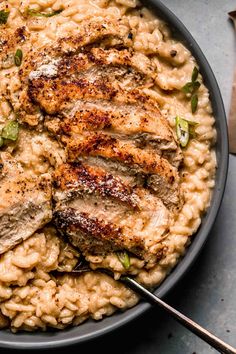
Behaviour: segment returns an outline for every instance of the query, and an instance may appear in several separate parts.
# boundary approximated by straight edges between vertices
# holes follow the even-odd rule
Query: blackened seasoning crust
[[[148,252],[145,248],[142,239],[134,236],[131,238],[126,238],[121,229],[115,225],[99,220],[95,217],[91,217],[86,213],[78,213],[74,208],[69,208],[66,210],[58,211],[54,213],[54,220],[58,228],[65,232],[72,244],[80,249],[83,254],[103,254],[120,250],[127,249],[136,256],[148,259]]]
[[[125,203],[129,205],[133,208],[137,207],[136,197],[131,188],[123,183],[119,178],[115,177],[111,174],[106,172],[102,169],[98,167],[86,165],[79,162],[78,163],[74,163],[62,165],[56,170],[55,175],[55,180],[56,184],[60,187],[62,191],[67,191],[72,189],[78,192],[91,194],[95,193],[103,197],[110,197],[117,200],[117,201]]]

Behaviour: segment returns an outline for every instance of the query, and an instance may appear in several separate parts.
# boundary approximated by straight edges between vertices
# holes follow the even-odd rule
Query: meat
[[[57,78],[70,80],[76,82],[84,79],[89,82],[101,80],[113,81],[113,83],[119,82],[120,86],[124,87],[128,86],[129,88],[141,86],[147,86],[153,84],[155,77],[152,70],[152,64],[146,57],[141,54],[133,53],[127,50],[119,51],[115,48],[106,50],[101,48],[92,48],[85,50],[85,49],[80,53],[73,56],[67,56],[52,60],[48,59],[39,64],[34,71],[31,71],[29,75],[30,80],[40,79],[41,84],[44,80],[42,75],[45,70],[50,77],[56,76]],[[139,65],[140,61],[144,64]]]
[[[178,204],[178,174],[176,168],[171,165],[168,161],[152,151],[137,148],[132,142],[120,140],[113,136],[106,135],[101,133],[89,133],[78,136],[76,139],[66,139],[69,157],[70,160],[75,160],[81,157],[92,156],[98,156],[121,163],[132,169],[137,174],[141,174],[146,176],[146,183],[158,193],[159,190],[162,193],[163,201],[168,205]],[[159,177],[154,180],[153,175]]]
[[[91,166],[80,163],[74,163],[70,164],[65,164],[60,166],[56,171],[54,175],[54,184],[60,187],[63,194],[69,191],[71,199],[72,192],[77,195],[79,194],[83,195],[96,193],[95,194],[102,197],[109,197],[117,200],[120,202],[125,203],[135,208],[137,206],[136,197],[131,188],[123,183],[120,179],[116,178],[111,174],[107,173],[102,169],[98,167]],[[56,191],[55,197],[60,201],[59,191]],[[61,198],[65,200],[65,197]]]
[[[20,27],[15,30],[15,31],[8,28],[6,28],[0,29],[0,69],[3,69],[8,68],[14,65],[14,56],[17,46],[22,46],[23,42],[24,43],[28,36],[28,34],[25,28],[26,27]]]
[[[111,20],[97,19],[91,20],[85,20],[81,22],[76,35],[65,37],[61,37],[54,45],[50,46],[47,45],[35,51],[33,50],[29,53],[28,53],[24,67],[21,71],[21,77],[22,81],[27,82],[30,72],[36,70],[40,65],[48,63],[51,59],[60,59],[63,57],[69,57],[70,54],[74,55],[86,48],[92,45],[96,47],[101,47],[105,48],[116,47],[120,45],[128,47],[132,43],[128,37],[129,28],[114,21]]]
[[[102,254],[127,249],[131,252],[139,257],[143,256],[147,258],[147,252],[143,252],[144,245],[142,238],[134,237],[131,239],[125,237],[120,228],[112,224],[101,221],[95,217],[92,218],[85,212],[78,213],[76,209],[69,208],[64,211],[58,211],[54,214],[56,225],[66,233],[74,246],[79,247],[83,254]]]
[[[54,180],[55,189],[54,194],[54,199],[56,202],[56,210],[54,214],[54,219],[57,226],[60,229],[66,234],[73,245],[79,247],[84,255],[93,254],[104,254],[125,249],[148,262],[154,262],[157,258],[156,250],[149,245],[149,241],[150,233],[156,239],[162,239],[166,234],[170,218],[170,214],[164,204],[143,188],[131,188],[128,184],[99,168],[80,163],[64,164],[58,168],[55,173]],[[155,230],[151,229],[155,224]]]
[[[46,129],[66,151],[66,163],[56,168],[53,178],[53,221],[60,232],[65,236],[86,255],[106,254],[124,249],[149,263],[157,262],[162,239],[168,234],[170,225],[181,204],[180,179],[178,169],[182,160],[182,153],[175,135],[166,118],[162,114],[156,96],[150,94],[150,88],[154,87],[158,75],[153,62],[146,56],[131,49],[130,27],[111,20],[102,21],[87,20],[82,22],[77,35],[59,39],[52,45],[43,47],[26,55],[20,73],[23,89],[19,95],[20,107],[18,113],[19,120],[39,130]]]
[[[126,105],[118,102],[111,102],[103,100],[97,100],[95,99],[92,101],[77,100],[74,108],[70,113],[66,113],[59,117],[51,116],[47,116],[46,124],[49,130],[69,135],[76,134],[80,134],[87,130],[96,131],[104,130],[108,131],[112,131],[117,134],[126,135],[131,137],[135,136],[146,135],[150,141],[163,141],[172,143],[175,150],[176,146],[176,142],[172,139],[172,135],[168,125],[161,115],[159,110],[151,112],[146,111],[141,105],[132,105],[128,103]]]
[[[151,63],[147,57],[143,58],[142,54],[134,54],[126,49],[120,50],[113,48],[106,49],[94,47],[87,47],[73,55],[53,58],[47,57],[29,73],[29,79],[26,104],[24,107],[29,115],[33,114],[32,107],[29,102],[34,103],[33,109],[39,108],[43,112],[48,114],[45,121],[45,126],[53,133],[57,135],[68,135],[82,134],[87,131],[106,131],[117,134],[122,138],[127,135],[129,139],[135,140],[136,144],[153,148],[160,154],[169,159],[172,164],[178,166],[182,158],[181,152],[166,119],[161,115],[157,102],[142,91],[142,87],[148,87],[153,84],[155,77]],[[30,65],[26,65],[26,72]],[[35,111],[35,116],[39,113]],[[24,119],[28,116],[23,115]]]
[[[79,99],[87,100],[96,99],[113,100],[116,102],[131,103],[138,98],[148,102],[148,97],[143,94],[139,91],[135,91],[128,95],[123,91],[126,86],[130,89],[134,89],[138,87],[147,86],[152,82],[152,78],[144,75],[145,70],[132,67],[125,63],[116,61],[117,52],[114,48],[113,51],[109,50],[103,51],[103,56],[108,58],[103,62],[95,58],[92,50],[72,58],[53,59],[46,64],[42,63],[35,71],[31,71],[29,78],[29,85],[28,94],[31,100],[39,105],[39,107],[49,114],[55,114],[73,105]],[[132,63],[132,56],[130,55],[128,63]],[[109,58],[113,58],[114,64]]]
[[[101,19],[97,18],[93,20],[86,20],[81,23],[80,29],[77,35],[75,36],[60,38],[55,48],[58,54],[59,55],[64,54],[75,53],[79,50],[84,47],[92,44],[96,46],[109,47],[128,46],[132,43],[129,38],[128,34],[130,29],[116,21],[109,19]]]
[[[0,232],[0,255],[16,245],[29,237],[37,230],[42,227],[51,220],[52,216],[51,199],[51,176],[48,174],[44,174],[37,178],[33,178],[27,175],[16,161],[7,153],[1,153],[0,190],[0,223],[1,227]]]
[[[40,71],[42,76],[51,77],[57,68],[57,65],[63,57],[64,63],[69,54],[75,54],[91,44],[98,46],[102,43],[104,47],[109,46],[118,46],[122,44],[128,45],[132,42],[128,38],[128,28],[122,25],[118,25],[116,21],[95,19],[97,20],[83,21],[76,36],[61,38],[52,46],[43,47],[35,51],[33,50],[27,54],[20,72],[20,76],[22,84],[22,89],[19,95],[20,108],[17,108],[18,112],[19,120],[32,126],[37,126],[40,122],[42,117],[37,106],[32,105],[31,97],[30,93],[31,89],[27,87],[30,74],[35,73],[40,76]]]

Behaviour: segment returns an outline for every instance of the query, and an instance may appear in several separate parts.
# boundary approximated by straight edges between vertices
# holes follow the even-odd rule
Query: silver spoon
[[[225,354],[236,354],[236,348],[234,348],[220,339],[198,324],[174,308],[148,290],[131,277],[127,276],[122,276],[119,280],[144,298],[150,303],[155,305],[159,305],[162,309],[166,310],[169,314],[181,324],[214,348],[219,352]],[[88,265],[82,265],[80,264],[78,269],[75,269],[70,272],[65,272],[68,274],[80,274],[86,272],[91,271]],[[113,277],[113,273],[105,269],[97,269],[100,271],[109,275]],[[55,272],[58,274],[61,272]]]

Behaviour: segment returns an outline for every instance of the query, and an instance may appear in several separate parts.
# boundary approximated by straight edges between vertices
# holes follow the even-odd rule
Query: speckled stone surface
[[[202,253],[193,267],[184,279],[172,292],[166,300],[181,311],[207,328],[223,339],[236,347],[236,156],[230,156],[228,181],[222,206],[216,222],[208,241]],[[158,309],[153,309],[125,327],[111,334],[92,342],[70,348],[57,349],[55,352],[59,353],[70,351],[71,353],[136,354],[205,354],[217,353],[214,350]],[[164,2],[183,22],[197,41],[205,54],[217,78],[223,97],[227,114],[229,109],[233,69],[236,56],[236,40],[231,23],[228,21],[227,12],[236,8],[236,0],[165,0]]]

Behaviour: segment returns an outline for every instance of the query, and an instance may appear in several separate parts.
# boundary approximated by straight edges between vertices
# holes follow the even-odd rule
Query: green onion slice
[[[175,118],[176,122],[176,129],[177,137],[182,147],[186,147],[189,141],[189,125],[188,121],[178,116]]]
[[[0,12],[0,24],[6,24],[10,13],[11,12],[2,10]]]
[[[15,54],[14,59],[15,65],[19,67],[21,65],[23,57],[23,53],[21,49],[17,49],[16,53]]]
[[[196,126],[200,123],[198,123],[193,121],[185,120],[188,122],[189,126],[189,132],[190,138],[194,138],[198,135],[197,134],[195,131]]]
[[[28,16],[42,17],[46,17],[47,18],[52,17],[59,14],[63,11],[62,9],[47,13],[40,12],[36,10],[28,8],[26,13],[27,13]]]
[[[200,86],[201,85],[199,81],[195,81],[193,82],[189,82],[184,85],[181,89],[181,91],[185,93],[186,94],[190,93],[192,94],[198,90]]]
[[[186,95],[189,94],[191,98],[191,109],[192,113],[195,113],[197,109],[198,103],[198,97],[197,92],[201,84],[197,79],[199,74],[199,71],[197,67],[195,66],[192,73],[191,82],[187,82],[181,89],[181,91],[185,93]]]
[[[196,81],[192,83],[192,92],[195,92],[199,89],[200,85],[201,85],[199,81]]]
[[[9,121],[5,126],[2,131],[2,138],[10,140],[15,141],[17,140],[19,131],[19,127],[18,122],[14,121]]]
[[[191,77],[192,82],[195,82],[197,80],[199,72],[198,68],[195,66],[192,73],[192,79]]]
[[[199,125],[199,123],[194,121],[189,121],[191,120],[183,119],[188,122],[189,125],[194,127],[195,126]]]
[[[189,82],[185,84],[181,89],[181,91],[185,93],[185,94],[192,93],[193,87],[193,83],[191,82]]]
[[[129,269],[130,265],[130,259],[128,253],[125,251],[118,251],[117,254],[117,256],[119,260],[122,264],[123,266],[126,270]]]
[[[196,138],[197,135],[195,131],[195,127],[194,126],[190,126],[189,124],[189,132],[190,138]]]
[[[195,113],[197,109],[198,103],[198,96],[199,95],[195,94],[191,97],[191,107],[192,113]]]

